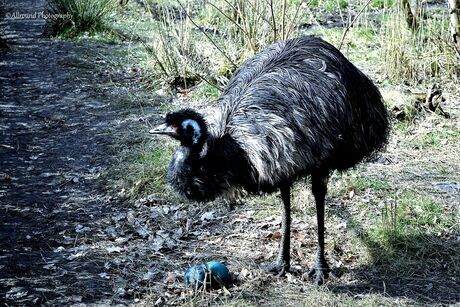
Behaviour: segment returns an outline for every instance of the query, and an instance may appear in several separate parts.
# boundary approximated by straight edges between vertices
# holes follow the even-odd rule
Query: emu
[[[312,36],[304,36],[272,44],[248,60],[238,69],[213,107],[212,114],[206,117],[190,108],[167,114],[163,124],[151,130],[151,134],[165,134],[178,140],[180,144],[171,161],[168,172],[168,182],[175,190],[189,199],[199,201],[209,201],[219,197],[228,197],[240,191],[247,193],[270,193],[279,189],[283,205],[282,234],[277,260],[264,268],[281,276],[290,268],[290,191],[294,182],[301,177],[311,176],[312,192],[316,203],[318,248],[315,262],[308,275],[320,286],[330,271],[324,253],[324,221],[325,199],[329,175],[334,170],[343,171],[370,157],[385,146],[389,132],[388,114],[379,91],[372,81],[344,57],[336,48],[319,38]]]

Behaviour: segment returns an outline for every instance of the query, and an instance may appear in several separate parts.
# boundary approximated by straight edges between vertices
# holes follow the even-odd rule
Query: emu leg
[[[280,248],[278,256],[276,261],[270,264],[263,267],[264,270],[275,273],[280,277],[284,275],[290,268],[290,231],[291,217],[290,196],[290,192],[291,184],[283,184],[280,188],[281,196],[283,204],[282,229],[282,236],[280,244]]]
[[[312,175],[312,192],[314,196],[316,204],[317,220],[317,225],[318,247],[317,251],[316,260],[313,267],[308,274],[310,278],[314,277],[315,284],[319,286],[323,283],[324,279],[328,278],[329,272],[329,267],[324,256],[324,229],[325,231],[324,222],[325,198],[327,190],[328,177],[329,177],[328,173],[318,173]]]

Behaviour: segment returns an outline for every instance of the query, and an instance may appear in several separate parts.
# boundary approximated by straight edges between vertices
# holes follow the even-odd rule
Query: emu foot
[[[311,279],[313,279],[315,285],[320,287],[329,276],[330,271],[329,268],[321,268],[313,267],[308,273],[308,277]]]
[[[289,265],[286,264],[285,261],[281,260],[277,260],[277,261],[264,265],[261,266],[262,270],[263,270],[270,273],[275,273],[277,277],[283,277],[289,270]]]
[[[318,286],[322,285],[327,278],[329,277],[330,269],[325,259],[321,257],[315,261],[315,263],[309,272],[304,274],[304,279],[308,278],[313,279],[315,285]]]

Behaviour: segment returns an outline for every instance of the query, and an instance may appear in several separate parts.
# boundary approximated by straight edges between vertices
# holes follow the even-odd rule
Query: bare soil
[[[121,205],[120,201],[105,192],[99,177],[113,161],[111,145],[121,134],[126,134],[128,123],[131,128],[139,126],[136,116],[140,109],[118,108],[111,103],[110,93],[114,90],[114,83],[104,71],[103,55],[123,46],[104,45],[89,41],[69,41],[53,40],[42,36],[46,20],[40,19],[6,19],[1,22],[10,49],[0,50],[0,211],[0,305],[29,305],[33,304],[66,305],[83,301],[87,303],[110,303],[113,296],[112,281],[100,274],[104,271],[104,257],[88,257],[91,253],[85,244],[98,238],[98,223]],[[22,0],[5,2],[4,14],[43,12],[45,1]]]

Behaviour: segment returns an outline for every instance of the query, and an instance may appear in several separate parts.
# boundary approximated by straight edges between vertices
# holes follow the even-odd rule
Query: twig
[[[13,151],[14,147],[12,146],[4,144],[0,144],[0,146],[5,148],[8,149],[12,149]]]
[[[247,29],[243,28],[239,22],[233,18],[229,16],[218,7],[214,4],[211,2],[207,3],[219,11],[219,13],[223,15],[225,17],[241,30],[245,36],[246,36],[251,49],[254,49],[252,42],[251,43],[249,32],[248,34]],[[241,15],[240,10],[233,6],[229,4],[228,4],[234,11]],[[225,0],[223,1],[227,2]]]
[[[301,0],[301,1],[298,6],[290,25],[289,24],[288,30],[287,30],[285,39],[287,39],[290,35],[290,34],[294,27],[295,23],[296,19],[297,21],[298,14],[302,5],[304,2],[304,0]],[[309,6],[311,2],[312,1],[308,1],[306,5]]]
[[[77,232],[75,239],[73,247],[75,248],[77,244],[78,237],[78,233]]]
[[[239,15],[241,22],[241,23],[244,27],[246,34],[247,42],[250,48],[254,53],[255,49],[255,45],[253,43],[252,38],[254,37],[254,33],[251,30],[251,25],[249,21],[249,15],[246,14],[245,2],[243,1],[238,1],[237,4],[237,12]]]
[[[257,14],[260,18],[264,20],[267,24],[270,24],[270,20],[267,19],[264,15],[259,8],[260,7],[255,6],[251,1],[247,1],[246,4],[250,6]],[[227,0],[223,0],[225,1]]]
[[[45,263],[48,265],[49,263],[45,258],[43,255],[43,251],[41,249],[40,251],[40,255],[42,259],[44,262]]]
[[[286,38],[286,20],[286,7],[287,5],[286,0],[284,0],[282,4],[282,30],[282,39],[285,40]]]
[[[189,19],[197,29],[199,29],[206,37],[219,51],[223,55],[227,58],[234,68],[237,68],[237,66],[231,59],[211,38],[202,28],[197,25],[191,16],[185,8],[180,1],[181,0],[176,0],[176,1],[179,5],[182,8]]]
[[[220,91],[222,91],[222,88],[221,87],[217,85],[212,83],[201,75],[202,74],[195,73],[196,76],[200,78],[200,79],[204,81],[208,84],[212,86]]]
[[[275,16],[274,11],[273,4],[273,0],[269,0],[269,3],[270,11],[272,19],[273,37],[273,41],[276,41],[277,39],[277,29]]]
[[[211,2],[207,3],[219,11],[220,15],[221,14],[229,20],[241,30],[246,36],[248,35],[244,28],[233,18],[229,16],[218,7],[214,4]],[[236,7],[235,9],[232,5],[232,10],[233,8],[236,12]]]
[[[342,26],[346,25],[345,24],[345,22],[342,9],[340,5],[339,0],[336,0],[337,6],[339,10],[339,12],[342,22]]]
[[[362,13],[366,7],[370,4],[372,0],[368,0],[364,6],[361,9],[358,13],[354,18],[350,24],[348,25],[347,26],[343,33],[338,49],[340,50],[342,46],[346,35],[355,22]]]

